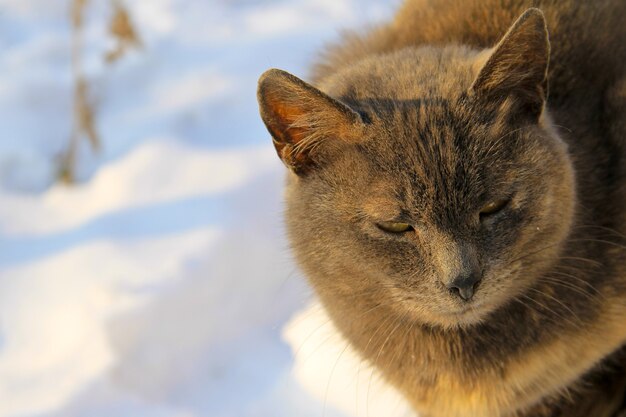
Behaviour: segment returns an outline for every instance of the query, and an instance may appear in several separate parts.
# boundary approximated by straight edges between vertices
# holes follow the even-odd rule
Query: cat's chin
[[[476,325],[484,322],[491,312],[491,310],[471,309],[461,312],[456,312],[442,317],[441,324],[445,327],[467,327]]]
[[[485,321],[485,320],[491,311],[486,311],[476,308],[471,308],[463,311],[453,312],[446,315],[441,315],[439,319],[439,325],[446,328],[455,328],[468,327],[479,324]]]
[[[494,311],[500,307],[501,303],[491,300],[474,300],[463,304],[459,303],[445,305],[434,305],[426,306],[424,302],[419,300],[405,298],[402,302],[392,305],[398,315],[405,317],[409,316],[413,320],[427,326],[449,329],[467,328],[485,322]]]
[[[420,318],[432,326],[448,329],[452,329],[465,328],[481,324],[487,320],[493,309],[480,304],[469,304],[466,306],[458,309],[438,312],[429,314],[425,316],[422,314]]]

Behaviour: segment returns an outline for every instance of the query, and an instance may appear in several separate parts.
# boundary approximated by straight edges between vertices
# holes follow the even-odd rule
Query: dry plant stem
[[[74,171],[76,162],[76,153],[81,137],[86,136],[90,142],[93,150],[99,150],[100,142],[95,126],[95,120],[93,107],[88,98],[88,85],[85,79],[82,68],[81,55],[83,47],[83,16],[84,10],[87,5],[87,0],[75,0],[72,4],[71,12],[72,34],[72,77],[74,81],[74,93],[73,126],[68,149],[62,161],[60,172],[60,178],[67,183],[73,183],[75,179],[75,175]]]
[[[105,59],[107,63],[112,63],[118,60],[131,48],[140,48],[142,44],[133,25],[127,10],[119,0],[115,0],[113,3],[114,12],[109,25],[109,33],[111,36],[117,43],[113,50],[106,54]]]
[[[62,159],[59,175],[60,179],[67,183],[73,183],[75,179],[76,154],[81,138],[85,137],[90,143],[92,149],[97,152],[102,144],[96,128],[96,114],[93,104],[89,98],[89,83],[84,74],[81,57],[84,45],[83,32],[83,15],[89,0],[73,0],[71,7],[72,43],[71,51],[72,67],[72,77],[74,81],[73,106],[73,125],[67,150]],[[112,0],[112,6],[114,11],[109,26],[109,33],[116,42],[114,50],[107,53],[105,59],[107,63],[113,63],[122,57],[128,49],[133,47],[137,48],[141,46],[141,42],[132,24],[127,10],[119,0]]]

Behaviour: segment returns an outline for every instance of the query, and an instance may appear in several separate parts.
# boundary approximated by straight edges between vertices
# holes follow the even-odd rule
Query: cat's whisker
[[[296,357],[298,356],[301,350],[307,343],[311,337],[321,329],[321,328],[326,326],[332,322],[333,321],[329,318],[328,318],[321,324],[311,331],[299,345],[297,349],[295,350],[294,355]]]
[[[376,336],[381,329],[388,323],[389,319],[396,318],[392,315],[385,318],[370,337],[365,347],[364,352],[368,352],[369,347]],[[358,383],[360,376],[362,361],[357,372],[357,388],[356,386],[357,394],[359,388]],[[369,386],[368,388],[368,392],[366,396],[366,417],[368,416],[369,412],[368,404]],[[374,366],[371,363],[370,366]],[[373,368],[372,371],[373,373]]]
[[[566,263],[562,262],[558,263],[552,267],[552,271],[568,271],[575,274],[577,273],[581,273],[588,276],[597,272],[597,267],[593,265],[585,264],[581,265],[580,263],[575,265],[571,263]]]
[[[600,267],[604,266],[602,262],[595,260],[583,257],[569,256],[559,256],[558,259],[563,260],[571,260],[575,261],[586,262],[595,266]]]
[[[323,407],[323,416],[327,415],[326,414],[327,408],[327,401],[330,388],[332,379],[333,376],[336,368],[340,360],[343,355],[347,350],[350,345],[350,341],[346,341],[345,346],[340,353],[337,358],[330,372],[327,384],[325,391]]]
[[[626,251],[626,245],[615,242],[602,239],[588,238],[573,238],[569,240],[572,242],[588,242],[601,243],[613,246],[621,249],[625,249]]]
[[[598,296],[602,298],[605,298],[601,291],[599,290],[590,283],[581,278],[571,274],[564,272],[558,270],[558,268],[556,268],[549,272],[549,274],[555,274],[570,278],[575,280],[581,284],[586,286]]]
[[[518,297],[522,297],[525,299],[530,301],[541,309],[536,308],[529,304],[523,302],[520,298],[516,297],[513,301],[519,302],[523,306],[532,310],[539,314],[542,317],[557,326],[561,324],[555,318],[563,319],[562,317],[546,306],[542,303],[538,301],[533,298],[528,294],[522,294]],[[549,312],[556,317],[552,317],[546,313]],[[541,310],[548,310],[544,311]]]
[[[346,300],[355,299],[361,299],[367,296],[372,295],[379,295],[386,294],[385,290],[391,286],[387,285],[380,285],[373,288],[370,288],[366,290],[358,291],[350,293],[343,294],[343,296]],[[336,287],[329,285],[319,285],[318,288],[328,291],[336,290]]]
[[[393,299],[388,301],[384,303],[379,303],[369,309],[365,310],[364,312],[360,313],[360,318],[378,309],[383,307],[387,307],[395,304],[401,301],[402,300]]]
[[[564,126],[556,124],[553,124],[554,127],[557,127],[563,129],[569,133],[572,133],[572,130]]]
[[[591,301],[595,300],[597,294],[592,294],[583,290],[582,288],[572,284],[566,281],[552,277],[547,276],[543,276],[539,278],[539,282],[545,282],[550,284],[554,284],[562,287],[567,288],[581,295]]]
[[[386,338],[381,346],[375,359],[373,365],[368,385],[366,397],[366,408],[367,410],[366,415],[369,416],[369,399],[371,386],[375,368],[378,366],[378,362],[382,353],[383,353],[386,346],[390,339],[400,326],[403,322],[406,313],[399,318],[395,320],[396,324],[393,328],[388,334]]]
[[[605,226],[599,225],[591,225],[581,224],[583,225],[579,225],[573,226],[573,229],[597,229],[605,231],[612,233],[616,236],[622,237],[622,238],[626,239],[626,235],[616,230],[616,229]]]
[[[544,251],[555,247],[559,245],[559,243],[555,244],[549,245],[525,254],[507,262],[507,266],[519,261],[540,253]],[[567,256],[558,256],[558,259],[562,260],[566,260],[586,262],[592,264],[599,267],[604,265],[599,261],[583,257]],[[578,239],[574,238],[570,241],[591,241],[593,242],[611,244],[626,249],[626,245],[621,245],[615,242],[608,241],[600,239],[586,239],[580,238]]]
[[[303,357],[302,362],[303,364],[310,360],[311,358],[315,356],[319,349],[327,343],[334,337],[335,337],[339,336],[336,334],[331,332],[320,342],[316,345],[314,349],[304,358]]]
[[[509,261],[506,265],[507,267],[514,263],[540,253],[544,251],[555,247],[559,245],[558,243],[556,244],[552,244],[533,251],[525,254],[514,259]]]
[[[578,323],[572,321],[567,317],[563,315],[559,314],[553,309],[549,308],[547,304],[544,304],[544,307],[549,310],[558,317],[566,321],[574,327],[578,329],[583,322],[577,314],[569,307],[559,300],[553,296],[544,292],[542,292],[535,288],[529,288],[530,291],[534,291],[542,296],[547,297],[561,306],[569,313],[573,316]]]
[[[403,336],[399,338],[400,340],[405,341],[410,340],[409,336],[412,332],[414,328],[417,324],[417,321],[413,320],[410,323],[410,324],[406,330],[405,329],[404,336]],[[396,363],[396,357],[399,356],[404,349],[397,349],[395,354],[391,361],[391,363]]]
[[[372,342],[382,327],[387,324],[388,320],[394,318],[394,316],[393,315],[389,315],[389,316],[385,318],[370,337],[365,347],[364,352],[368,352],[369,347]]]

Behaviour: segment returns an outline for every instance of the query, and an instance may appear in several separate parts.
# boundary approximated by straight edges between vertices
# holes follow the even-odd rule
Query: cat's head
[[[383,304],[405,316],[427,323],[449,327],[468,325],[481,321],[501,305],[511,302],[534,283],[539,273],[555,260],[571,226],[575,197],[573,171],[566,147],[553,130],[545,110],[549,45],[543,14],[533,8],[522,15],[494,48],[482,52],[462,47],[407,49],[359,62],[322,81],[320,90],[283,71],[270,70],[260,78],[258,96],[262,118],[271,134],[279,156],[290,170],[286,213],[289,235],[298,260],[323,300],[372,306]]]

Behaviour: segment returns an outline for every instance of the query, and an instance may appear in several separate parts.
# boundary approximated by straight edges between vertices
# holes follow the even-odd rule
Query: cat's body
[[[284,73],[272,70],[261,79],[259,93],[261,112],[281,157],[291,169],[287,197],[287,225],[296,256],[338,328],[361,354],[407,397],[423,417],[575,416],[612,417],[623,405],[626,382],[626,22],[626,4],[623,0],[577,1],[415,0],[406,2],[394,22],[362,37],[349,37],[343,45],[333,49],[316,69],[315,85],[328,96]],[[514,19],[532,5],[543,10],[526,12],[503,38]],[[551,54],[548,47],[543,14],[550,34]],[[546,81],[547,56],[551,62]]]

